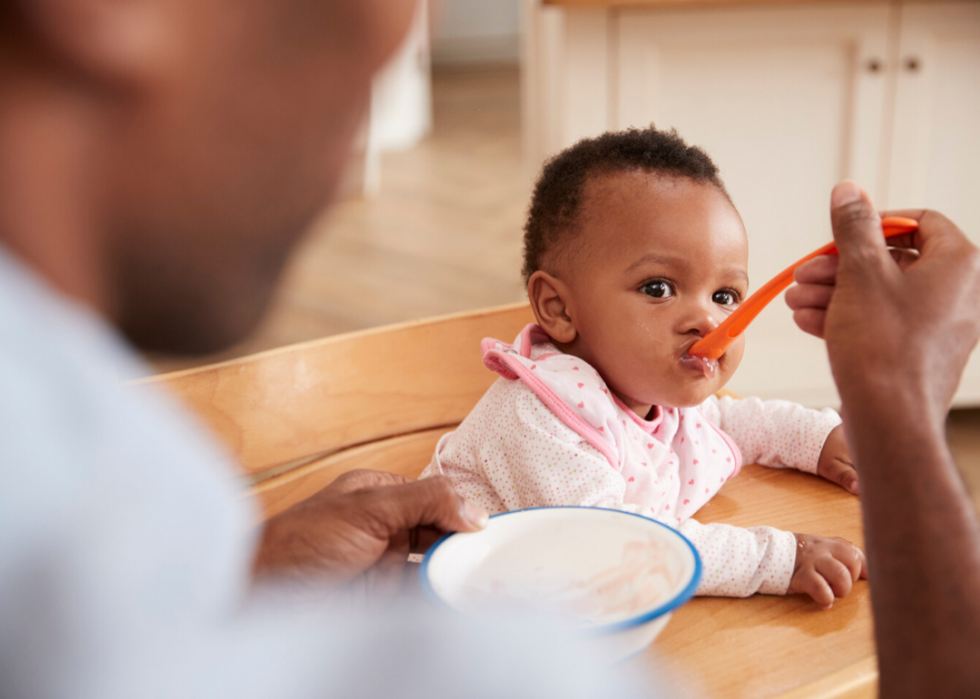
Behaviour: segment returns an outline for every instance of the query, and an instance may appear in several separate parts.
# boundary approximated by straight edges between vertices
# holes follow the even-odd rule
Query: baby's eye
[[[732,290],[722,290],[714,293],[712,299],[714,303],[724,306],[734,305],[739,302],[739,295]]]
[[[668,298],[674,296],[674,290],[671,284],[664,280],[656,280],[644,284],[641,288],[642,292],[654,298]]]

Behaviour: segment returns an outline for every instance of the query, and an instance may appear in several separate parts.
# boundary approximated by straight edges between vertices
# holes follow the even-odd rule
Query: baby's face
[[[593,364],[620,399],[642,416],[654,405],[677,407],[698,405],[726,384],[740,363],[745,343],[741,338],[721,357],[715,377],[706,378],[699,363],[685,360],[689,348],[726,318],[745,298],[748,288],[747,266],[748,244],[742,220],[727,197],[714,186],[644,173],[619,173],[596,178],[585,186],[580,233],[573,252],[560,267],[560,275],[571,291],[567,312],[579,334],[565,349]]]

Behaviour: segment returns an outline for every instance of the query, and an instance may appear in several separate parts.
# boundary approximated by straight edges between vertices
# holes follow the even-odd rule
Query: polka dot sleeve
[[[757,398],[734,399],[730,397],[712,397],[701,407],[705,416],[729,435],[740,449],[745,463],[756,463],[771,467],[788,467],[815,474],[824,444],[831,431],[842,423],[839,415],[829,408],[821,411],[808,409],[791,402],[779,400],[763,401]]]
[[[796,541],[794,534],[770,527],[741,528],[724,524],[702,524],[692,518],[680,525],[679,531],[692,541],[702,560],[702,579],[695,594],[704,596],[748,597],[755,593],[783,595],[788,591],[795,565]]]

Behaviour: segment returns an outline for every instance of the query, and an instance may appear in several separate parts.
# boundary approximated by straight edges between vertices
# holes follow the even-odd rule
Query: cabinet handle
[[[921,66],[921,62],[919,58],[912,56],[914,57],[909,57],[904,60],[904,66],[907,71],[912,72],[916,72],[920,70]]]
[[[882,63],[879,59],[875,58],[871,58],[866,61],[865,66],[866,70],[871,73],[877,73],[881,72],[882,68]]]

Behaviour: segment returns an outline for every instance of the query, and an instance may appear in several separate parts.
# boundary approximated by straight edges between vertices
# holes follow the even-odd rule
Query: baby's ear
[[[538,324],[554,340],[560,343],[571,343],[577,337],[577,331],[569,314],[568,303],[570,296],[570,290],[562,281],[542,270],[533,272],[528,281],[528,296]]]

